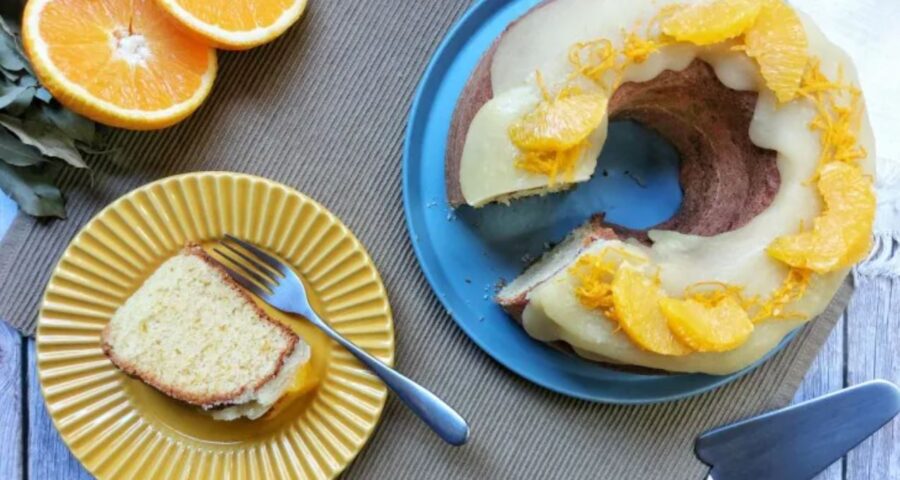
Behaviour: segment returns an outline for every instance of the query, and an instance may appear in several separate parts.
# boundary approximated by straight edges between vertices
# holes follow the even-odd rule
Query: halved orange
[[[282,34],[299,19],[305,8],[307,0],[157,0],[157,3],[185,27],[218,48],[233,50],[241,50],[251,48],[273,40]]]
[[[216,72],[216,57],[213,49],[182,32],[152,0],[30,0],[25,8],[22,33],[25,48],[40,81],[59,101],[72,110],[101,123],[129,129],[150,129],[166,127],[180,121],[197,109],[210,91]]]

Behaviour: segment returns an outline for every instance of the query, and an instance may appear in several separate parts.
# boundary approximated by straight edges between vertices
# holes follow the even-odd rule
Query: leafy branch
[[[65,217],[65,200],[54,180],[61,168],[70,167],[81,169],[89,168],[82,154],[97,151],[97,130],[93,122],[62,107],[37,80],[22,49],[16,24],[0,16],[0,189],[13,198],[23,212],[36,217]]]

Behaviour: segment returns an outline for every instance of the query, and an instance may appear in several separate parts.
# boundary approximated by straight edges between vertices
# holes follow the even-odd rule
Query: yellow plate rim
[[[42,368],[41,355],[46,352],[47,320],[48,297],[65,261],[73,256],[72,247],[83,243],[86,233],[94,229],[98,221],[111,211],[121,207],[125,202],[142,192],[146,193],[155,187],[164,187],[168,184],[193,179],[211,178],[218,181],[227,178],[236,184],[242,180],[262,186],[266,189],[280,189],[285,196],[296,196],[300,202],[311,205],[330,222],[339,228],[342,234],[351,242],[353,249],[361,254],[365,268],[371,269],[378,290],[377,295],[384,300],[385,333],[389,339],[389,346],[385,355],[378,357],[391,367],[395,363],[396,349],[396,341],[392,310],[382,278],[368,252],[352,231],[334,214],[314,199],[284,184],[262,177],[250,174],[224,171],[201,171],[174,175],[156,180],[136,188],[122,195],[95,214],[72,238],[63,253],[55,264],[44,290],[41,301],[35,338],[37,375],[44,404],[50,417],[62,440],[87,471],[97,478],[101,478],[95,470],[83,462],[79,452],[72,448],[70,436],[60,428],[58,416],[48,400],[45,382],[46,371]],[[374,434],[383,414],[387,398],[387,388],[379,382],[380,398],[373,419],[368,425],[359,443],[353,446],[355,450],[332,472],[331,478],[337,477],[352,463]],[[156,435],[168,435],[165,431],[158,429],[152,429]],[[173,443],[178,443],[179,439],[168,436]],[[331,354],[340,348],[334,344]],[[125,375],[117,370],[115,375]],[[187,449],[190,453],[193,449],[188,445]],[[360,370],[367,371],[360,364]]]

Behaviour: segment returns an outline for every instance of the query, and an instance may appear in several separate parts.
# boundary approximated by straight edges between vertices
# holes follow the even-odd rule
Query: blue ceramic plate
[[[677,211],[682,197],[678,181],[678,155],[667,142],[635,123],[613,122],[593,180],[566,193],[520,200],[507,207],[495,205],[476,210],[468,207],[452,210],[446,202],[444,182],[444,154],[449,126],[456,101],[478,60],[509,23],[521,15],[540,0],[484,0],[473,6],[453,28],[435,53],[416,94],[407,128],[403,172],[405,213],[414,248],[428,281],[449,313],[474,342],[500,363],[534,383],[563,394],[594,401],[623,404],[664,402],[695,395],[732,381],[756,366],[728,376],[690,375],[641,375],[621,372],[563,353],[529,337],[524,330],[491,301],[499,280],[515,278],[529,262],[596,212],[605,212],[608,221],[634,228],[646,228],[665,220]],[[777,350],[790,340],[790,335]]]

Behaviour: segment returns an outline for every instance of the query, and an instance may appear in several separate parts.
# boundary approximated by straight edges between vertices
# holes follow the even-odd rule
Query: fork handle
[[[465,420],[451,407],[427,389],[383,363],[344,337],[311,311],[307,318],[334,340],[354,355],[357,359],[371,370],[418,416],[436,433],[445,441],[451,445],[458,446],[465,444],[469,435],[469,428]]]

